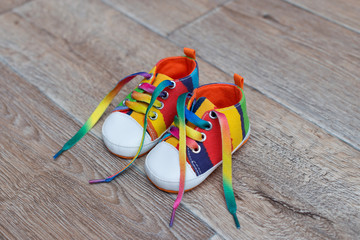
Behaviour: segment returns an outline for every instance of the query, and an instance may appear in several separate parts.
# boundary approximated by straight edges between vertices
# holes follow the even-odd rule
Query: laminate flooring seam
[[[150,28],[135,18],[129,15],[122,11],[120,11],[112,5],[102,1],[101,2],[124,15],[127,18],[133,21],[147,29],[164,38],[180,48],[185,46],[180,46],[177,42],[170,39],[170,36],[174,33],[200,20],[219,9],[230,2],[233,2],[233,0],[230,0],[212,9],[198,17],[192,21],[181,26],[171,32],[165,36],[158,32]],[[249,86],[245,82],[245,86],[254,90],[258,92],[279,104],[286,109],[294,113],[298,116],[307,121],[313,124],[341,141],[351,147],[359,151],[360,151],[360,148],[353,144],[349,141],[338,136],[338,134],[334,131],[329,131],[332,129],[325,128],[316,122],[316,119],[306,118],[301,113],[296,111],[289,106],[288,106],[267,94],[254,87]],[[329,22],[334,23],[340,26],[345,28],[344,26],[320,15],[318,15],[311,11],[296,5],[285,0],[280,0],[286,3],[290,4],[302,10],[314,15],[322,18]],[[224,71],[204,58],[200,57],[202,55],[197,53],[197,58],[201,58],[200,59],[216,69],[228,75],[230,75]]]
[[[351,27],[332,19],[327,17],[320,14],[315,11],[313,11],[304,7],[298,5],[292,2],[285,0],[280,0],[282,1],[300,9],[314,15],[319,17],[322,18],[327,21],[335,24],[345,28],[346,29],[356,33],[360,34],[360,31],[357,30]]]

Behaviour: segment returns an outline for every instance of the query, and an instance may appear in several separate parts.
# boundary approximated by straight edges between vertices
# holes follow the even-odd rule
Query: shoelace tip
[[[93,180],[89,180],[89,183],[92,184],[101,183],[106,182],[106,179],[95,179]]]
[[[174,220],[176,211],[176,208],[173,208],[173,209],[170,221],[169,226],[170,227],[174,226],[173,225]]]
[[[62,148],[60,151],[56,153],[53,157],[53,158],[55,161],[57,157],[58,158],[64,151]]]

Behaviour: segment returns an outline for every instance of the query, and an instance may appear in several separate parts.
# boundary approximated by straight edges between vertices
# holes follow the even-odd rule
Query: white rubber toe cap
[[[128,157],[133,157],[137,153],[141,140],[143,132],[143,127],[134,119],[130,116],[124,113],[118,112],[113,112],[108,116],[103,125],[102,130],[103,139],[106,146],[111,152],[117,155]],[[140,154],[142,154],[150,150],[159,140],[152,141],[148,133],[146,133],[145,136],[143,148]]]
[[[151,150],[146,159],[145,164],[145,170],[148,177],[156,186],[162,189],[169,191],[178,191],[179,189],[180,168],[179,163],[179,153],[177,149],[169,143],[165,142],[160,142],[155,148]],[[193,188],[200,184],[204,180],[196,176],[196,175],[188,163],[186,163],[186,171],[185,190]]]

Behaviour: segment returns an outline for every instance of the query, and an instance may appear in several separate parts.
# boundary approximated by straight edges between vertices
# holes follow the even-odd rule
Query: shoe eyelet
[[[129,100],[130,99],[124,99],[122,103],[123,106],[127,106],[125,104],[125,102]]]
[[[201,133],[202,137],[202,138],[200,142],[204,142],[205,141],[207,137],[205,133]]]
[[[161,103],[161,106],[160,107],[156,107],[155,105],[155,108],[159,110],[163,108],[164,107],[164,103],[163,102],[159,102]]]
[[[156,120],[158,116],[158,115],[154,110],[153,112],[154,116],[153,117],[151,116],[148,117],[152,120]]]
[[[207,122],[209,123],[209,127],[208,127],[204,129],[208,131],[212,129],[212,123],[211,122]]]
[[[198,153],[201,151],[201,148],[199,144],[198,147],[195,149],[191,149],[193,153],[197,154]]]
[[[217,119],[217,116],[215,112],[213,111],[212,110],[209,114],[209,117],[212,119]]]
[[[161,96],[161,98],[165,100],[166,99],[169,97],[169,93],[167,91],[163,91],[163,92],[165,95],[166,96]]]
[[[150,73],[148,77],[145,77],[145,79],[149,80],[153,77],[153,73]]]
[[[170,88],[168,89],[174,89],[176,86],[176,82],[175,81],[171,81],[172,85],[168,87]]]

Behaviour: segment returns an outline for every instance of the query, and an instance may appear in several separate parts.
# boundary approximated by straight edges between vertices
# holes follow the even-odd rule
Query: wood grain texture
[[[4,13],[10,10],[15,7],[19,6],[25,3],[31,1],[29,0],[1,0],[0,3],[0,14]]]
[[[209,239],[211,240],[224,240],[224,238],[219,235],[214,235],[214,236]]]
[[[87,185],[87,179],[107,174],[116,167],[116,161],[102,161],[114,158],[104,151],[100,139],[90,134],[81,145],[82,150],[71,152],[57,161],[53,161],[51,156],[58,145],[59,140],[63,141],[80,125],[75,122],[33,86],[22,79],[0,63],[1,103],[1,110],[0,125],[2,136],[0,144],[1,154],[0,182],[1,186],[0,197],[1,206],[0,219],[1,224],[0,235],[10,239],[110,239],[118,238],[127,239],[165,239],[188,238],[195,239],[210,238],[214,233],[210,228],[187,210],[181,207],[177,220],[179,224],[171,229],[166,226],[173,198],[169,194],[151,191],[153,187],[139,170],[135,167],[123,174],[119,182],[106,185]]]
[[[252,134],[247,144],[239,151],[233,155],[233,168],[234,188],[237,195],[241,223],[244,229],[239,238],[250,239],[261,236],[270,239],[356,239],[360,232],[360,185],[359,166],[360,152],[350,147],[276,103],[265,97],[257,91],[246,88],[247,103],[251,122]],[[221,177],[221,168],[207,180],[213,183],[207,182],[188,194],[190,199],[198,195],[203,199],[190,203],[199,215],[209,219],[216,218],[216,205],[211,198],[207,198],[209,189],[213,189],[211,195],[218,196],[222,194]],[[235,239],[239,236],[228,230],[226,224],[217,223],[213,228],[219,231],[223,235]],[[224,223],[231,220],[230,216]]]
[[[12,19],[13,22],[6,26],[4,41],[13,41],[14,49],[3,48],[7,51],[2,56],[12,63],[17,57],[29,58],[29,61],[20,61],[16,63],[16,68],[25,73],[32,72],[28,80],[37,86],[64,109],[76,114],[80,122],[84,122],[106,94],[115,86],[118,80],[132,73],[140,71],[149,71],[161,58],[183,54],[182,49],[172,44],[109,7],[96,1],[63,1],[59,2],[47,1],[35,1],[30,4],[16,10],[17,14],[32,24],[27,24],[19,17]],[[199,74],[204,79],[221,77],[223,75],[200,60],[199,63],[204,70]],[[108,110],[107,114],[139,83],[135,80],[125,86]],[[100,137],[103,118],[95,127],[94,132]],[[19,28],[24,29],[29,28],[32,30],[20,32],[11,26],[20,22]],[[51,80],[44,81],[42,75],[47,75]],[[32,64],[38,61],[38,68],[33,69]],[[79,111],[79,106],[73,103],[82,103]],[[147,36],[146,38],[138,37],[142,35]],[[21,38],[28,39],[26,43]],[[76,94],[72,91],[77,88]],[[84,5],[88,7],[83,11]],[[21,53],[16,51],[23,49]]]
[[[360,2],[357,0],[348,0],[344,1],[338,0],[319,0],[315,1],[307,0],[285,0],[285,1],[293,4],[299,7],[307,10],[315,14],[323,17],[338,24],[346,27],[356,32],[360,33]]]
[[[215,239],[356,239],[360,232],[359,200],[360,195],[358,158],[360,153],[322,130],[271,100],[259,92],[246,86],[245,91],[247,98],[252,127],[252,135],[248,143],[234,155],[234,184],[242,229],[236,230],[224,204],[221,180],[221,169],[216,170],[205,182],[195,189],[185,194],[182,206],[198,217],[216,232]],[[151,66],[161,57],[182,54],[176,46],[97,1],[36,1],[15,10],[18,15],[8,14],[0,17],[0,31],[6,33],[0,40],[0,60],[10,66],[13,71],[38,88],[46,96],[68,113],[77,122],[64,122],[64,116],[58,116],[60,127],[52,127],[56,133],[48,133],[56,142],[48,151],[49,156],[78,129],[108,90],[112,88],[118,78],[131,68],[135,72]],[[84,181],[91,176],[102,177],[123,163],[109,155],[98,139],[92,140],[94,136],[100,136],[101,121],[92,132],[92,136],[87,136],[73,149],[62,156],[64,164],[58,173],[78,172],[85,159],[92,159],[96,162],[87,160],[86,163],[98,164],[84,173]],[[201,80],[203,84],[216,81],[231,82],[230,76],[200,61]],[[136,194],[142,191],[155,195],[158,199],[149,203],[149,208],[159,208],[159,200],[169,201],[163,198],[164,193],[151,186],[140,190]],[[135,176],[143,173],[143,157],[136,162],[133,170],[126,174],[135,183],[143,181]],[[103,185],[97,185],[96,189],[86,188],[82,192],[107,191],[120,185],[125,174],[116,181],[115,187],[111,183],[105,190]],[[6,226],[2,231],[11,236],[12,230]],[[125,96],[137,83],[122,92],[121,96]],[[168,215],[162,217],[164,229],[167,225]],[[74,155],[78,155],[76,164],[69,161]],[[79,188],[83,188],[82,181],[74,185]],[[171,203],[164,203],[164,210],[171,206]],[[121,189],[116,189],[113,194],[120,194]],[[174,199],[174,194],[164,194]],[[96,221],[97,213],[91,216]],[[187,215],[179,212],[185,219]],[[102,171],[93,172],[101,167]],[[197,233],[190,230],[189,234]],[[146,36],[146,39],[137,36]]]
[[[170,39],[181,45],[188,45],[197,49],[199,56],[230,74],[237,72],[244,75],[248,79],[247,83],[287,107],[358,149],[360,149],[360,99],[359,95],[360,83],[360,35],[280,0],[260,1],[241,0],[224,5],[220,10],[206,16],[171,35]]]
[[[152,30],[164,36],[181,26],[187,24],[216,7],[224,3],[227,0],[163,0],[147,1],[145,5],[143,0],[101,0],[105,3],[133,19]]]

